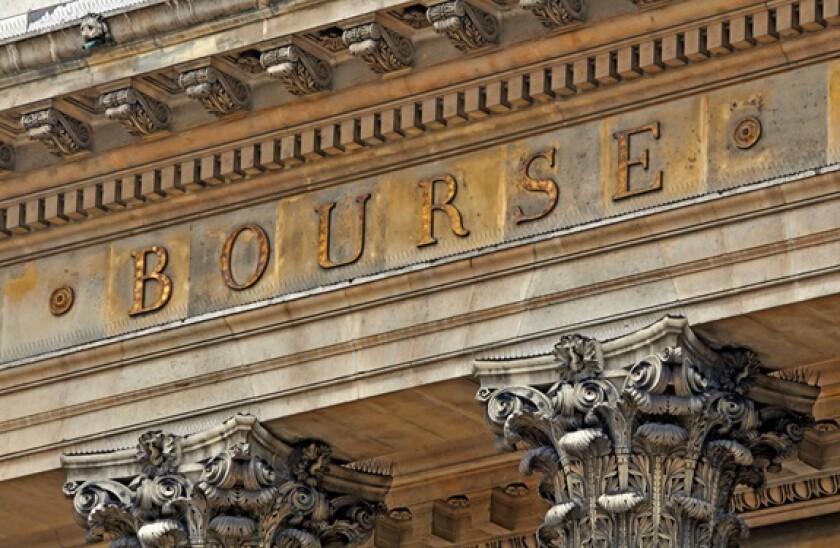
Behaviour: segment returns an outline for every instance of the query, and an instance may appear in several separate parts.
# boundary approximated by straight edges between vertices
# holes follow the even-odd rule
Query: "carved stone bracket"
[[[188,96],[201,102],[207,111],[218,116],[223,116],[241,110],[249,108],[251,92],[247,84],[234,77],[211,66],[208,66],[182,73],[179,78],[179,84],[186,92]]]
[[[100,98],[100,103],[109,119],[118,121],[131,133],[135,135],[147,135],[167,129],[170,119],[170,111],[167,105],[157,101],[130,87],[103,94]]]
[[[486,407],[487,416],[509,445],[523,444],[528,447],[520,468],[525,473],[540,472],[545,477],[539,486],[540,495],[552,504],[537,535],[540,546],[735,546],[747,532],[745,522],[730,510],[736,485],[762,486],[766,471],[777,467],[800,442],[819,388],[768,377],[753,352],[738,348],[713,349],[698,339],[683,319],[666,318],[646,329],[606,343],[576,335],[563,337],[551,356],[475,363],[483,386],[477,397]],[[519,376],[526,383],[516,386],[504,386]]]
[[[288,91],[295,95],[305,95],[315,93],[329,89],[331,80],[331,70],[328,63],[306,52],[294,45],[289,45],[263,52],[260,58],[260,62],[270,76],[280,79]]]
[[[92,141],[92,134],[90,126],[54,108],[49,108],[26,114],[21,117],[21,124],[31,139],[42,142],[53,154],[61,156],[70,155],[90,148]]]
[[[251,416],[238,415],[214,430],[184,437],[153,430],[140,437],[137,448],[103,453],[66,455],[61,458],[69,477],[63,492],[73,498],[75,520],[87,530],[89,540],[112,539],[111,547],[159,547],[201,546],[211,548],[243,547],[280,548],[309,548],[362,545],[372,534],[376,515],[385,511],[382,502],[390,484],[390,477],[357,470],[332,460],[330,446],[314,441],[291,446],[279,441]],[[89,474],[121,479],[85,479]]]
[[[427,17],[436,32],[447,36],[459,50],[465,52],[495,44],[499,36],[499,23],[494,16],[462,0],[453,0],[429,7]]]
[[[348,47],[351,54],[362,59],[374,72],[382,74],[397,71],[411,67],[414,61],[414,46],[409,39],[377,23],[369,23],[343,31],[343,41]]]
[[[584,16],[584,0],[519,0],[520,7],[532,11],[541,21],[546,27],[556,28],[583,21]]]
[[[15,152],[13,147],[9,144],[0,142],[0,171],[9,171],[14,169],[15,159]]]

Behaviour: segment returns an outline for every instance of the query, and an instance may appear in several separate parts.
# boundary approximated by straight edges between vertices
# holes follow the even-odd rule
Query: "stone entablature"
[[[295,177],[313,154],[314,132],[308,138],[280,137],[137,174],[131,172],[44,200],[44,207],[12,209],[5,222],[10,232],[49,233],[25,221],[29,214],[62,220],[75,218],[66,208],[74,204],[88,217],[118,221],[132,216],[118,213],[144,204],[179,205],[176,195],[210,187],[228,195],[223,211],[175,211],[174,223],[160,227],[147,217],[140,234],[105,236],[85,251],[93,256],[112,258],[103,264],[81,261],[64,249],[26,256],[26,271],[19,270],[23,257],[8,260],[0,270],[10,288],[37,272],[37,281],[28,287],[29,300],[10,300],[3,308],[1,363],[8,363],[153,327],[176,328],[182,320],[199,321],[240,307],[260,308],[305,292],[385,275],[396,275],[419,264],[489,254],[497,250],[601,228],[651,214],[789,183],[819,173],[831,178],[833,172],[830,127],[832,64],[827,63],[732,87],[698,98],[688,98],[497,144],[443,158],[422,149],[383,160],[404,163],[415,152],[414,165],[376,167],[384,172],[360,178],[344,161],[337,164],[342,180],[325,177],[302,191],[263,179],[277,193],[250,200],[247,208],[234,212],[245,178],[259,170]],[[735,144],[736,128],[746,119],[758,121],[765,127],[758,142],[746,150]],[[59,317],[47,307],[50,293],[66,284],[74,287],[74,307]],[[788,129],[797,123],[822,130],[800,137],[801,149],[790,154]],[[47,323],[61,326],[60,335],[45,335],[31,326]],[[12,237],[4,244],[10,246],[28,239]],[[789,237],[791,247],[805,239]],[[65,266],[56,271],[54,260]]]

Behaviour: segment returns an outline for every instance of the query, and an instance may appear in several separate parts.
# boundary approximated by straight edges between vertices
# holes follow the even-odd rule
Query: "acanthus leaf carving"
[[[358,26],[345,30],[342,37],[351,54],[363,60],[374,72],[382,74],[410,68],[414,61],[414,46],[409,39],[377,23],[373,22]]]
[[[31,139],[42,142],[48,149],[52,153],[59,156],[68,156],[90,148],[92,144],[92,134],[90,126],[54,108],[50,107],[42,110],[25,114],[21,118],[21,124]]]
[[[740,348],[711,348],[698,340],[687,327],[656,353],[629,366],[621,362],[621,355],[635,358],[640,342],[652,340],[657,329],[677,323],[670,317],[626,342],[609,341],[609,354],[605,343],[579,336],[563,337],[553,353],[558,365],[555,384],[482,387],[477,397],[486,407],[487,417],[508,445],[523,443],[531,448],[522,456],[522,473],[540,472],[544,477],[539,486],[540,495],[553,505],[536,535],[541,546],[735,546],[747,530],[742,519],[731,512],[755,503],[749,494],[734,496],[736,485],[762,486],[766,472],[777,468],[803,438],[803,428],[813,422],[809,414],[799,411],[782,408],[785,397],[751,399],[750,390],[765,375],[754,352]],[[820,390],[783,380],[774,387],[807,399],[811,408]],[[510,370],[527,376],[516,360],[495,360],[501,383]],[[836,492],[835,482],[827,481],[827,492]],[[493,378],[488,365],[481,374]]]
[[[130,87],[103,94],[100,98],[100,103],[105,110],[105,114],[109,119],[119,121],[131,134],[141,136],[164,130],[168,127],[171,115],[168,106],[132,88]]]
[[[330,447],[320,442],[310,441],[291,446],[261,443],[271,435],[260,429],[254,436],[219,436],[228,447],[196,463],[188,461],[187,454],[205,455],[206,451],[190,449],[191,439],[153,430],[141,436],[133,458],[142,472],[128,480],[95,479],[88,481],[70,481],[65,486],[65,495],[73,497],[75,520],[88,531],[88,539],[95,540],[111,537],[111,547],[169,547],[204,546],[210,548],[287,548],[342,546],[357,546],[367,541],[373,532],[376,516],[386,511],[382,502],[387,488],[371,496],[371,474],[357,471],[333,461]],[[343,468],[338,480],[330,480],[333,468]],[[65,463],[74,462],[74,456],[65,456]],[[372,482],[385,485],[378,476]],[[242,420],[233,425],[241,429]]]
[[[429,7],[427,17],[436,32],[447,36],[459,50],[466,52],[495,44],[499,37],[499,24],[497,19],[492,15],[463,0],[452,0]]]
[[[529,10],[534,13],[546,27],[557,28],[580,22],[584,20],[584,0],[519,0],[519,4],[521,8]]]
[[[294,45],[288,45],[263,52],[260,57],[260,62],[270,76],[280,79],[288,91],[294,95],[308,95],[329,89],[331,78],[331,71],[329,65],[324,61],[306,52]]]
[[[229,74],[210,66],[200,68],[182,73],[179,78],[179,84],[185,91],[190,98],[200,101],[207,111],[218,116],[223,116],[241,110],[249,108],[251,93],[247,84]]]

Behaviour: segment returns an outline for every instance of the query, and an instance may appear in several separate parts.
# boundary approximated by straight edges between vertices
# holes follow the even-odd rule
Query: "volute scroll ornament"
[[[69,479],[64,488],[65,495],[73,498],[75,521],[86,530],[90,542],[110,536],[112,548],[192,547],[223,548],[317,548],[359,546],[372,535],[376,516],[386,511],[382,502],[391,478],[352,469],[334,460],[329,445],[314,441],[289,446],[274,438],[251,417],[238,416],[212,431],[184,437],[153,430],[141,436],[136,449],[96,454],[64,455],[63,460]],[[132,461],[141,472],[127,479],[77,479],[81,468],[88,471],[97,464],[109,469],[108,463]],[[208,458],[208,444],[227,446]]]
[[[459,50],[466,52],[495,44],[499,37],[499,23],[494,16],[482,10],[463,0],[451,0],[430,7],[427,12],[427,17],[436,32],[447,36]]]
[[[527,380],[526,360],[500,360],[475,364],[483,385],[476,398],[486,406],[487,418],[509,446],[527,446],[520,468],[523,473],[541,472],[540,495],[552,505],[536,535],[541,547],[607,546],[626,547],[636,546],[703,547],[736,546],[747,531],[743,520],[729,510],[736,485],[762,486],[766,473],[792,454],[812,419],[804,409],[813,407],[819,388],[773,379],[773,393],[762,389],[765,374],[754,352],[741,348],[712,348],[697,339],[684,321],[668,317],[647,330],[605,343],[578,335],[563,337],[552,355],[556,368],[553,383],[505,386],[514,371]],[[639,351],[659,349],[649,357],[638,359]],[[794,401],[796,409],[785,408],[784,401]],[[529,357],[531,364],[542,363]]]

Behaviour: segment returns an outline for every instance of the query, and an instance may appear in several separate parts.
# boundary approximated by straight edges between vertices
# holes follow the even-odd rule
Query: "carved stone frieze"
[[[91,147],[92,141],[92,134],[90,126],[54,108],[49,108],[42,110],[25,114],[21,118],[21,124],[31,139],[42,142],[54,155],[64,156],[74,154]]]
[[[15,159],[15,152],[13,147],[9,144],[0,142],[0,171],[8,171],[14,169]]]
[[[545,26],[555,28],[564,26],[582,21],[584,17],[584,0],[519,0],[520,7],[531,11],[538,17]]]
[[[348,47],[351,54],[363,60],[374,72],[382,74],[397,71],[411,67],[414,61],[414,47],[411,41],[407,38],[377,23],[369,23],[343,31],[343,41]]]
[[[164,130],[168,127],[170,120],[170,111],[167,105],[156,100],[130,87],[129,87],[103,94],[100,98],[100,103],[109,119],[118,121],[131,133],[138,136],[147,135]]]
[[[249,108],[251,92],[247,84],[236,78],[214,67],[208,66],[182,73],[179,78],[179,85],[184,89],[188,96],[201,102],[207,111],[218,116],[223,116],[241,110]]]
[[[184,437],[153,430],[140,437],[137,449],[106,453],[67,455],[62,459],[69,476],[63,492],[73,498],[75,520],[86,529],[90,541],[110,537],[112,547],[213,547],[310,548],[360,545],[372,535],[376,515],[384,512],[383,500],[391,478],[353,470],[332,460],[330,446],[313,441],[290,446],[275,438],[252,417],[239,415],[212,431]],[[120,479],[74,479],[97,471]],[[137,473],[126,477],[118,468],[127,462]]]
[[[819,388],[767,377],[754,353],[742,348],[713,349],[695,337],[683,319],[667,318],[644,330],[606,343],[579,336],[563,337],[551,358],[527,361],[541,364],[530,372],[514,359],[475,364],[483,385],[477,397],[486,407],[487,416],[511,447],[521,443],[528,447],[520,468],[525,473],[540,472],[545,477],[539,486],[540,495],[552,505],[536,535],[541,546],[734,546],[748,532],[742,519],[730,511],[736,485],[762,486],[766,471],[778,466],[802,439]],[[523,375],[528,383],[517,386],[496,386],[497,381]],[[647,351],[654,354],[639,360]]]
[[[327,90],[330,86],[331,76],[331,70],[328,63],[306,52],[294,45],[287,45],[282,47],[263,52],[260,58],[260,62],[270,76],[280,79],[288,91],[294,95],[305,95]]]
[[[458,49],[464,52],[492,45],[499,39],[499,23],[494,16],[462,0],[451,0],[447,2],[429,7],[427,14],[428,19],[437,33],[446,35]]]

